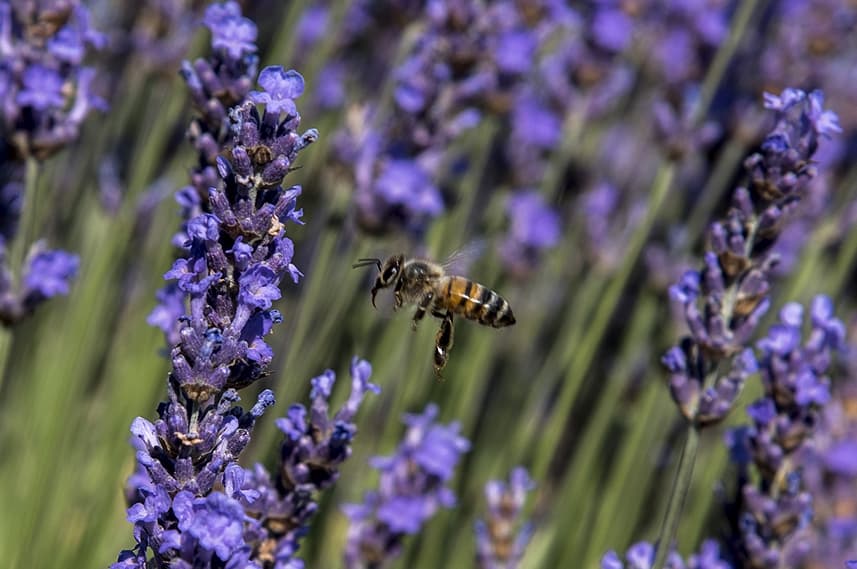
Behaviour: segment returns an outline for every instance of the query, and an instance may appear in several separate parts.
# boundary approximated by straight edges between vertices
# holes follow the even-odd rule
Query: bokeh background
[[[250,390],[273,389],[279,402],[262,420],[242,463],[273,462],[279,435],[272,422],[294,402],[307,402],[310,378],[329,367],[344,375],[354,354],[370,360],[382,392],[367,399],[357,419],[359,433],[338,485],[326,494],[300,554],[311,568],[339,567],[348,519],[338,509],[378,483],[368,457],[392,452],[403,432],[400,416],[436,402],[443,421],[458,420],[472,445],[454,478],[458,507],[438,513],[392,567],[474,567],[473,522],[485,514],[483,485],[523,464],[537,484],[525,509],[536,530],[520,567],[597,567],[603,552],[656,536],[669,495],[684,429],[668,391],[660,357],[679,338],[684,326],[668,300],[667,288],[685,269],[698,267],[707,223],[727,209],[730,190],[742,181],[742,163],[772,126],[772,114],[762,109],[762,94],[790,87],[822,89],[844,132],[822,143],[807,205],[785,236],[769,321],[784,302],[828,293],[845,323],[853,322],[857,177],[854,156],[857,84],[857,5],[841,0],[568,3],[569,21],[537,38],[535,48],[478,21],[473,12],[503,5],[525,27],[543,31],[550,2],[412,2],[242,2],[245,15],[258,23],[260,63],[298,68],[308,90],[298,101],[303,127],[317,127],[321,140],[303,152],[289,181],[303,186],[304,226],[289,229],[303,281],[284,285],[283,322],[269,340],[276,354],[271,375]],[[133,543],[122,488],[135,463],[127,429],[135,416],[153,417],[165,390],[168,364],[162,332],[145,323],[175,252],[171,239],[181,223],[173,192],[185,185],[196,157],[184,134],[193,114],[179,70],[182,60],[206,55],[210,36],[199,24],[206,3],[176,0],[100,1],[89,3],[94,25],[108,36],[104,48],[87,56],[109,110],[89,117],[77,142],[40,164],[33,203],[39,235],[81,256],[79,275],[68,296],[51,300],[20,325],[1,331],[4,367],[0,387],[0,554],[3,567],[105,567]],[[412,334],[409,312],[375,311],[368,300],[373,271],[350,268],[355,259],[401,253],[441,259],[462,248],[475,252],[464,274],[501,292],[514,308],[518,324],[500,331],[457,320],[455,345],[443,380],[435,379],[431,358],[437,321],[428,318]],[[380,210],[356,172],[363,128],[405,140],[420,126],[430,131],[430,145],[408,140],[386,151],[431,153],[428,189],[405,184],[407,197]],[[717,530],[722,510],[717,490],[731,481],[722,425],[705,433],[678,536],[679,550],[687,554]],[[453,54],[451,77],[427,72],[409,58],[428,40],[434,57]],[[840,409],[857,377],[846,356],[832,375]],[[460,22],[439,27],[432,9],[463,5]],[[404,88],[429,98],[433,108],[408,115]],[[761,390],[753,378],[728,424],[747,422],[742,407]],[[493,81],[487,97],[462,94],[480,80]],[[525,195],[536,201],[529,209],[514,201]],[[346,397],[342,381],[334,400]]]

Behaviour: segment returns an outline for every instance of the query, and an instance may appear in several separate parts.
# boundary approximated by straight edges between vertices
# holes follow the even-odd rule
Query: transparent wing
[[[483,238],[474,240],[450,254],[441,264],[449,274],[465,274],[469,273],[471,267],[484,253],[487,247],[487,241]]]

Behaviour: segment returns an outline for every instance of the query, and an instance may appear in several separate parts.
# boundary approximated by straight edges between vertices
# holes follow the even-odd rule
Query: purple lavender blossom
[[[77,275],[79,264],[79,256],[60,250],[49,250],[43,241],[36,242],[31,247],[23,267],[23,273],[19,287],[14,287],[14,280],[7,262],[4,243],[0,240],[0,279],[0,324],[11,325],[19,322],[34,311],[42,302],[55,296],[68,294],[73,280]]]
[[[258,521],[245,517],[240,501],[252,502],[257,494],[242,488],[235,461],[249,442],[254,423],[274,401],[271,391],[262,391],[256,404],[247,413],[237,406],[237,389],[250,385],[266,373],[274,353],[263,339],[283,317],[271,305],[280,295],[280,282],[287,276],[296,282],[301,273],[292,262],[295,247],[285,235],[286,223],[300,221],[301,211],[295,207],[300,187],[283,188],[282,183],[299,151],[317,138],[314,130],[298,135],[299,114],[282,114],[284,97],[275,98],[262,110],[248,99],[226,111],[225,101],[206,89],[226,78],[244,95],[242,74],[256,66],[251,48],[215,44],[217,69],[232,65],[222,76],[208,74],[210,62],[199,60],[195,69],[205,76],[185,73],[197,101],[211,101],[206,118],[193,122],[201,132],[208,125],[218,130],[204,131],[196,141],[203,155],[211,160],[220,182],[209,186],[198,202],[182,191],[183,199],[201,208],[186,224],[183,257],[176,260],[164,278],[175,280],[186,310],[178,319],[172,348],[167,400],[160,405],[155,423],[137,417],[132,426],[138,461],[149,478],[135,476],[136,493],[143,498],[129,508],[129,521],[135,524],[136,551],[122,553],[114,567],[152,563],[159,565],[208,565],[215,557],[228,566],[248,566],[251,548],[240,544],[260,540],[263,530]],[[205,20],[215,36],[240,43],[250,35],[235,2],[210,7]],[[170,304],[151,319],[160,324],[177,313],[179,303],[174,288],[160,297]],[[225,484],[229,496],[214,491],[217,484]],[[207,178],[208,164],[198,174],[197,182]],[[278,88],[269,84],[264,86],[272,97]],[[262,71],[267,78],[278,71],[274,69]]]
[[[545,202],[544,198],[535,190],[524,190],[511,195],[506,202],[506,208],[510,223],[507,235],[499,246],[501,257],[508,270],[514,274],[521,275],[529,274],[537,267],[544,252],[556,246],[559,240],[561,230],[559,213]]]
[[[690,556],[686,563],[677,552],[673,551],[667,557],[665,569],[732,569],[731,565],[721,557],[720,548],[715,540],[706,540],[701,546],[699,552]],[[601,569],[652,569],[655,559],[656,548],[651,543],[643,541],[633,545],[627,550],[624,563],[615,551],[610,551],[603,556],[601,562]]]
[[[104,37],[92,28],[87,9],[77,1],[69,1],[57,6],[38,7],[20,3],[14,4],[6,2],[0,5],[0,131],[6,151],[16,159],[24,159],[30,156],[45,159],[76,139],[83,121],[92,109],[106,109],[105,102],[90,91],[90,85],[94,70],[81,65],[88,47],[98,49],[104,46]],[[32,22],[44,22],[38,34],[29,31]]]
[[[210,136],[212,141],[205,140],[195,141],[198,151],[208,150],[206,164],[213,165],[212,150],[211,144],[221,144],[230,136],[224,131],[229,127],[228,114],[229,108],[242,101],[250,90],[255,79],[258,62],[255,43],[257,31],[254,23],[241,15],[240,7],[237,2],[230,1],[220,4],[211,4],[206,10],[203,20],[204,25],[211,31],[212,54],[206,59],[197,59],[194,63],[183,62],[181,72],[190,90],[192,103],[203,118],[194,124],[202,131],[195,136],[202,138]]]
[[[457,2],[443,0],[426,3],[421,17],[424,28],[399,66],[393,72],[395,110],[388,116],[380,116],[376,108],[364,108],[361,119],[349,120],[349,128],[339,138],[339,158],[353,169],[356,189],[357,222],[370,233],[403,230],[420,238],[430,222],[448,207],[439,191],[449,160],[449,147],[463,132],[475,126],[486,111],[503,116],[509,115],[513,100],[519,100],[512,137],[518,148],[526,149],[517,164],[528,165],[534,154],[540,156],[549,152],[561,137],[562,114],[547,107],[537,98],[518,95],[514,89],[531,70],[533,58],[555,21],[565,21],[557,15],[561,10],[556,3],[546,3],[531,12],[512,2],[498,2],[486,7],[475,1]],[[539,176],[522,176],[523,183],[534,184]]]
[[[184,63],[182,71],[199,115],[189,126],[188,135],[198,152],[198,165],[191,171],[191,184],[175,194],[186,222],[173,240],[179,247],[194,249],[192,232],[206,226],[200,222],[217,220],[226,224],[233,246],[220,251],[217,256],[232,255],[241,272],[242,301],[249,305],[263,306],[279,297],[277,286],[283,269],[296,282],[302,273],[291,263],[293,247],[289,239],[277,240],[275,260],[283,266],[258,265],[248,270],[247,261],[255,249],[246,245],[257,238],[253,236],[274,220],[271,228],[277,230],[286,219],[299,223],[302,212],[292,205],[301,189],[291,188],[277,198],[276,186],[288,172],[301,149],[317,139],[317,131],[311,129],[300,136],[295,130],[301,121],[293,100],[303,92],[303,79],[298,72],[274,66],[263,69],[258,78],[263,91],[251,91],[257,67],[256,48],[228,49],[214,40],[221,35],[232,37],[229,30],[246,29],[252,22],[242,17],[237,2],[209,5],[203,22],[212,32],[212,53],[208,58]],[[149,317],[149,323],[162,329],[170,345],[175,344],[180,328],[177,318],[179,305],[178,292],[169,286],[158,293],[158,304]],[[265,203],[254,213],[243,206],[241,211],[227,212],[230,185],[247,185],[254,170],[261,176],[258,180]],[[169,274],[174,276],[185,275],[178,285],[202,290],[213,277],[206,277],[193,286],[193,272],[198,268],[181,259]],[[252,338],[243,333],[240,339],[255,347],[250,354],[262,363],[268,359],[266,347],[260,336]],[[197,236],[204,242],[217,241],[217,227],[207,238],[204,232]],[[266,106],[261,117],[253,102]],[[253,319],[247,319],[248,329],[256,327]],[[225,152],[231,155],[232,163],[222,158]],[[266,316],[269,321],[280,319]]]
[[[813,569],[836,566],[857,552],[857,497],[853,490],[857,481],[857,393],[854,380],[855,374],[853,346],[849,346],[846,360],[848,373],[844,382],[833,383],[833,397],[821,412],[820,421],[810,444],[803,445],[798,461],[802,468],[802,481],[813,498],[813,528],[804,562],[806,567]]]
[[[487,522],[481,520],[476,523],[477,549],[477,564],[482,569],[512,569],[517,568],[532,534],[532,526],[528,523],[519,523],[527,495],[535,486],[525,468],[517,467],[510,473],[508,482],[492,481],[485,485],[485,494],[489,513]]]
[[[803,306],[792,302],[782,309],[779,321],[758,344],[761,355],[759,363],[765,395],[747,408],[753,424],[732,434],[732,456],[744,458],[739,464],[739,484],[734,501],[729,507],[734,555],[745,568],[769,569],[785,565],[795,566],[807,550],[804,531],[812,519],[812,497],[803,483],[801,471],[795,459],[819,423],[819,411],[829,399],[829,379],[825,374],[831,362],[832,354],[843,347],[845,329],[843,323],[834,317],[831,299],[819,295],[812,302],[809,333],[803,338]],[[755,475],[751,478],[747,458],[751,461]]]
[[[789,88],[780,96],[766,95],[766,107],[777,112],[777,124],[763,142],[759,151],[745,161],[750,185],[735,189],[731,207],[725,219],[712,224],[710,231],[711,250],[705,253],[703,270],[687,272],[669,291],[673,300],[683,308],[690,334],[664,356],[663,361],[671,373],[670,387],[673,398],[686,418],[701,427],[720,421],[729,412],[748,375],[756,370],[747,348],[760,319],[770,306],[769,294],[772,267],[777,263],[773,248],[788,219],[797,208],[815,171],[809,164],[822,136],[828,136],[838,130],[835,114],[822,108],[823,98],[820,92],[807,93]],[[720,361],[729,362],[731,370],[719,373],[713,380],[707,377]],[[810,385],[801,396],[816,397]]]
[[[335,483],[339,476],[339,467],[351,454],[351,443],[357,431],[354,418],[367,392],[379,393],[380,388],[369,381],[371,366],[367,361],[354,358],[351,365],[351,393],[344,405],[331,417],[329,410],[329,401],[336,378],[330,369],[312,380],[311,403],[309,410],[301,405],[292,405],[285,417],[277,420],[277,425],[284,435],[278,468],[273,476],[258,464],[251,470],[243,471],[236,486],[245,494],[241,499],[247,513],[258,522],[261,530],[251,543],[253,547],[253,560],[262,566],[287,567],[300,567],[303,563],[294,557],[308,525],[318,508],[318,495]]]
[[[857,21],[857,8],[853,4],[836,0],[785,0],[777,4],[777,9],[772,11],[768,30],[764,35],[765,41],[758,44],[758,68],[743,74],[755,83],[750,89],[759,90],[757,86],[815,85],[822,89],[831,106],[839,111],[840,119],[846,131],[851,131],[857,123],[857,113],[850,103],[857,84],[854,74],[846,72],[855,56],[854,36],[851,32]]]
[[[385,561],[400,555],[404,536],[417,533],[428,519],[441,507],[449,508],[455,504],[455,497],[447,485],[462,454],[469,449],[469,442],[459,435],[459,423],[445,425],[434,423],[438,413],[437,406],[430,404],[421,415],[404,415],[404,421],[409,427],[394,456],[373,458],[370,464],[380,472],[379,490],[366,493],[363,503],[346,505],[342,508],[350,522],[344,558],[346,568],[351,569],[366,567],[381,567]]]

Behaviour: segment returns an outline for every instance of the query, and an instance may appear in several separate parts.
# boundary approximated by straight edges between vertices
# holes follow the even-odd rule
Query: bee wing
[[[487,247],[487,243],[485,239],[475,239],[452,253],[441,263],[445,271],[451,274],[466,274],[470,271],[470,267],[483,255]]]

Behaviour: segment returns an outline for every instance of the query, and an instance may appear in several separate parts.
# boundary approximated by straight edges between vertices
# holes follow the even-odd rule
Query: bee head
[[[380,273],[378,279],[381,288],[385,288],[393,284],[398,277],[404,260],[403,255],[394,255],[385,260],[384,264],[380,269]]]
[[[404,256],[400,254],[394,255],[386,259],[383,264],[376,258],[368,258],[360,259],[351,267],[356,268],[374,265],[378,267],[379,273],[371,291],[373,307],[375,304],[375,298],[378,291],[394,284],[399,277],[404,260]]]

